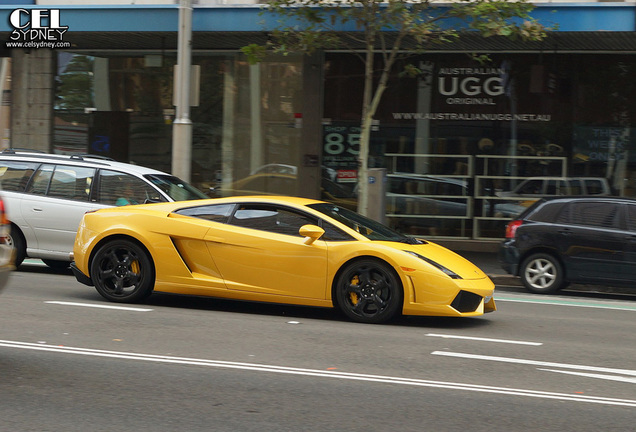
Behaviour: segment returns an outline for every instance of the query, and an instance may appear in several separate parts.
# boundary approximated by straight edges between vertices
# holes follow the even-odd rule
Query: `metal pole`
[[[176,70],[176,80],[174,84],[176,88],[176,116],[173,126],[172,155],[172,174],[188,182],[191,180],[192,124],[190,117],[191,58],[192,40],[192,9],[191,0],[180,0],[179,9],[178,50]]]

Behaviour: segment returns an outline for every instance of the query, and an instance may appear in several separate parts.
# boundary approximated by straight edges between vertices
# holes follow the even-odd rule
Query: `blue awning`
[[[35,5],[30,2],[22,1],[18,4],[12,0],[0,0],[0,32],[13,31],[8,19],[10,13],[17,8],[32,9],[60,9],[61,25],[68,26],[68,32],[177,32],[179,4],[165,5],[75,5],[53,6]],[[531,15],[547,26],[558,24],[558,32],[636,32],[636,3],[602,2],[599,3],[560,3],[538,4]],[[260,32],[273,29],[276,25],[275,18],[260,14],[263,5],[220,5],[216,6],[194,5],[192,30],[196,32]]]

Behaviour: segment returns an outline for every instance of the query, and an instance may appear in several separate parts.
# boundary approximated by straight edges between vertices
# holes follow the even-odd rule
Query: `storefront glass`
[[[193,63],[200,66],[199,104],[190,108],[193,126],[191,183],[213,196],[250,193],[280,193],[293,195],[297,193],[296,171],[300,130],[295,123],[295,113],[299,111],[301,90],[302,62],[300,57],[286,57],[281,61],[274,59],[252,67],[236,55],[193,56]],[[63,52],[58,55],[58,64],[53,151],[59,153],[88,153],[111,157],[117,160],[136,163],[169,172],[171,168],[172,142],[172,124],[175,114],[173,103],[173,78],[174,56],[89,56]]]
[[[377,125],[372,135],[370,166],[387,168],[387,218],[390,225],[406,233],[446,237],[502,238],[506,222],[539,196],[572,190],[546,186],[538,195],[510,198],[511,193],[527,178],[550,177],[594,177],[620,195],[633,195],[635,170],[633,126],[636,122],[636,109],[632,102],[636,96],[636,84],[628,78],[636,72],[636,62],[631,55],[519,54],[492,55],[489,63],[478,63],[466,54],[434,54],[409,60],[425,72],[419,79],[400,75],[402,68],[397,67],[376,115]],[[363,76],[363,66],[355,56],[329,53],[326,58],[324,149],[324,164],[336,170],[338,179],[343,185],[354,184]],[[551,178],[541,184],[556,184]]]

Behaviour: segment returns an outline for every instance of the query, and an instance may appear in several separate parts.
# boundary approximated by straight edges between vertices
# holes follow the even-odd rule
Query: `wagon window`
[[[24,192],[26,185],[36,169],[39,163],[3,161],[0,164],[0,185],[3,190],[9,191]]]

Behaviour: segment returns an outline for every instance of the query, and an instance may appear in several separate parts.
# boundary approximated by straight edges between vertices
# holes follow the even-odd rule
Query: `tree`
[[[358,55],[365,66],[365,77],[362,106],[358,180],[358,212],[366,215],[368,211],[368,160],[371,128],[374,116],[388,83],[389,77],[397,61],[407,56],[422,53],[434,45],[448,43],[468,34],[486,37],[501,37],[528,40],[540,40],[546,36],[548,29],[532,18],[529,14],[535,7],[526,0],[452,0],[443,4],[425,0],[327,0],[268,0],[263,14],[274,14],[279,25],[269,34],[269,41],[264,45],[251,44],[241,49],[252,63],[260,61],[269,53],[282,53],[301,52],[310,54],[319,49],[345,48]],[[407,65],[405,72],[413,76],[423,73],[415,65]]]

